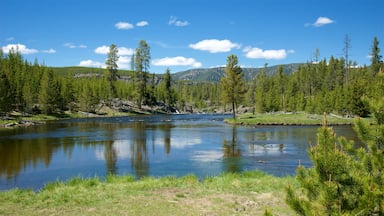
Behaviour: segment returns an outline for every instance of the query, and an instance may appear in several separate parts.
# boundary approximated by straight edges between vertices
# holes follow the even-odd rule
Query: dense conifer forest
[[[112,99],[117,98],[124,100],[131,101],[139,107],[146,105],[166,104],[183,111],[191,107],[196,110],[212,111],[217,110],[231,110],[231,106],[227,105],[221,94],[220,82],[172,80],[171,72],[169,68],[164,74],[157,75],[149,73],[149,63],[150,57],[149,48],[145,41],[141,41],[133,58],[132,70],[120,74],[116,64],[113,68],[101,69],[104,74],[76,74],[72,72],[73,68],[68,67],[68,71],[62,68],[60,73],[54,72],[59,70],[39,64],[37,60],[32,63],[25,60],[18,50],[11,50],[8,54],[0,53],[0,115],[5,115],[12,111],[17,111],[28,114],[42,113],[47,114],[61,113],[65,111],[80,111],[96,113],[101,104],[109,105]],[[315,60],[299,65],[296,71],[287,73],[281,65],[274,74],[267,73],[267,65],[262,69],[251,79],[246,79],[244,83],[245,94],[242,100],[238,102],[236,106],[244,106],[261,113],[279,111],[290,112],[305,111],[309,113],[333,113],[345,116],[365,116],[370,115],[369,100],[380,100],[384,94],[384,77],[382,67],[382,61],[378,41],[374,37],[371,54],[371,65],[358,66],[356,63],[346,62],[345,58],[336,58],[332,56],[320,60],[315,54]],[[118,60],[118,53],[114,53],[112,62]]]

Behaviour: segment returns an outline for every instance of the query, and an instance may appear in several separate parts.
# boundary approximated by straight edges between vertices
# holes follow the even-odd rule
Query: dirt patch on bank
[[[270,192],[266,193],[262,193],[250,192],[246,194],[234,194],[226,192],[209,190],[205,191],[196,191],[190,188],[184,189],[179,189],[172,188],[168,189],[161,189],[153,192],[160,198],[181,208],[185,209],[187,216],[189,211],[193,212],[197,212],[201,215],[263,215],[266,209],[267,209],[275,215],[296,215],[288,207],[284,200],[285,196],[284,193],[274,193]]]

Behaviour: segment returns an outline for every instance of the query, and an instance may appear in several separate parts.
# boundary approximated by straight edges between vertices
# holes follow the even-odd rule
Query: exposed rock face
[[[173,113],[177,114],[181,112],[175,107],[171,106],[161,102],[157,102],[157,103],[151,106],[152,105],[143,105],[140,110],[136,104],[131,101],[126,100],[122,100],[117,98],[111,101],[110,108],[111,108],[120,112],[130,112],[143,113],[147,112],[152,113]]]

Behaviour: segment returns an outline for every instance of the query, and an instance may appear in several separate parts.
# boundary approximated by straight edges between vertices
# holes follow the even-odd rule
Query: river
[[[223,118],[229,118],[229,115],[192,114],[188,115],[156,115],[125,117],[72,119],[48,122],[42,125],[6,130],[0,130],[0,190],[6,190],[14,188],[29,188],[37,191],[47,183],[58,180],[64,181],[74,177],[96,177],[104,178],[107,174],[132,175],[138,178],[145,176],[178,176],[193,174],[200,178],[217,175],[226,172],[240,172],[246,170],[258,169],[277,176],[294,175],[299,161],[305,166],[311,166],[311,162],[308,157],[307,150],[309,143],[315,144],[317,127],[313,126],[234,126],[223,123]],[[339,126],[335,128],[335,133],[357,141],[356,135],[350,126]]]

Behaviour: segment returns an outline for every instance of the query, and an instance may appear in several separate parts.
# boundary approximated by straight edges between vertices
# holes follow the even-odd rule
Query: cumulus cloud
[[[134,25],[128,22],[119,22],[115,24],[115,26],[118,30],[119,29],[125,30],[134,28]]]
[[[98,47],[93,51],[97,54],[107,54],[109,51],[109,46],[103,45],[103,46]]]
[[[188,21],[184,21],[178,20],[178,18],[174,16],[171,16],[168,23],[170,25],[178,26],[179,27],[188,26],[190,23]]]
[[[130,55],[134,54],[134,50],[131,48],[122,47],[118,47],[118,54],[121,55]],[[108,49],[109,51],[109,48]]]
[[[136,26],[141,27],[143,27],[148,25],[150,24],[146,21],[140,21],[136,23]]]
[[[232,50],[233,48],[238,49],[242,46],[229,40],[206,39],[198,42],[194,44],[190,44],[189,47],[193,49],[205,51],[207,51],[211,53],[228,52]]]
[[[64,46],[72,49],[79,48],[87,48],[87,46],[82,44],[78,45],[76,45],[72,43],[65,43]]]
[[[186,58],[182,56],[179,56],[175,57],[167,57],[159,59],[154,59],[152,62],[153,65],[158,66],[186,66],[199,67],[203,66],[201,65],[203,64],[197,61],[193,58]]]
[[[327,17],[318,17],[316,21],[313,23],[309,23],[305,24],[305,26],[309,26],[320,27],[325,25],[334,23],[335,21]]]
[[[254,48],[250,47],[245,47],[243,50],[244,53],[245,51],[245,55],[247,58],[256,59],[282,59],[286,58],[286,57],[288,53],[294,53],[294,50],[290,50],[286,51],[285,49],[271,50],[265,50],[255,47]]]
[[[135,51],[131,48],[122,47],[118,47],[118,54],[121,56],[128,55],[132,55],[134,52]],[[105,55],[108,54],[110,47],[105,45],[98,47],[93,51],[97,54],[101,54]]]
[[[130,67],[131,58],[127,56],[120,56],[118,61],[117,64],[120,69],[129,69]]]
[[[97,61],[89,60],[84,60],[80,62],[79,66],[88,67],[94,67],[101,68],[105,68],[105,64]]]
[[[9,53],[11,49],[12,49],[21,53],[22,54],[26,54],[24,55],[30,54],[34,54],[40,52],[36,49],[27,48],[26,45],[22,44],[9,44],[7,45],[2,47],[3,52],[5,53]]]

